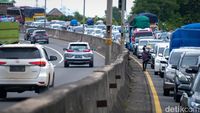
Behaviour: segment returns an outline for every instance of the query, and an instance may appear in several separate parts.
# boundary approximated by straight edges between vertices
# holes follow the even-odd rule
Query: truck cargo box
[[[173,49],[183,47],[200,47],[200,28],[199,30],[197,26],[194,27],[194,25],[191,26],[183,26],[182,28],[178,28],[177,30],[172,33],[170,44],[170,52]]]

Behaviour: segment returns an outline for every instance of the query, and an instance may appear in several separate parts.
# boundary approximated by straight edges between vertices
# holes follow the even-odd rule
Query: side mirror
[[[196,66],[190,66],[189,68],[185,69],[186,74],[187,73],[191,73],[191,74],[199,72],[198,71],[198,67]]]
[[[57,60],[57,57],[55,56],[50,56],[49,61],[53,61]]]
[[[170,68],[175,69],[177,70],[178,69],[176,65],[172,65],[173,66]]]
[[[63,51],[66,51],[68,49],[64,48],[63,47]]]

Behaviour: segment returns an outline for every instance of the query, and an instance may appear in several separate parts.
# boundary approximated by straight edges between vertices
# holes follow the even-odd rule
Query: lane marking
[[[151,77],[148,71],[145,71],[144,73],[148,80],[151,91],[153,96],[155,109],[156,113],[162,113],[162,109],[160,103],[158,95],[155,87]],[[134,57],[130,56],[132,58],[139,64],[142,69],[142,65],[138,60],[137,61]]]
[[[101,54],[95,51],[94,52],[100,56],[104,59],[106,59],[104,58],[106,57]]]
[[[57,50],[47,46],[43,46],[54,51],[61,57],[61,59],[58,64],[62,63],[64,60],[64,58],[62,54],[58,51]]]

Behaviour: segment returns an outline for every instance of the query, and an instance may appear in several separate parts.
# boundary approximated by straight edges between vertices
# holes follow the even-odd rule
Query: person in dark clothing
[[[146,45],[145,47],[144,45],[142,54],[143,66],[143,71],[146,71],[146,69],[149,59],[149,51],[146,50]]]

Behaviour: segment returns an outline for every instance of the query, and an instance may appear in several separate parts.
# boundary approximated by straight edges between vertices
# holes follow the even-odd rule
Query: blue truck
[[[189,24],[181,27],[181,28],[176,29],[172,34],[170,44],[170,52],[173,49],[183,47],[200,47],[200,23],[192,23],[194,24]]]

